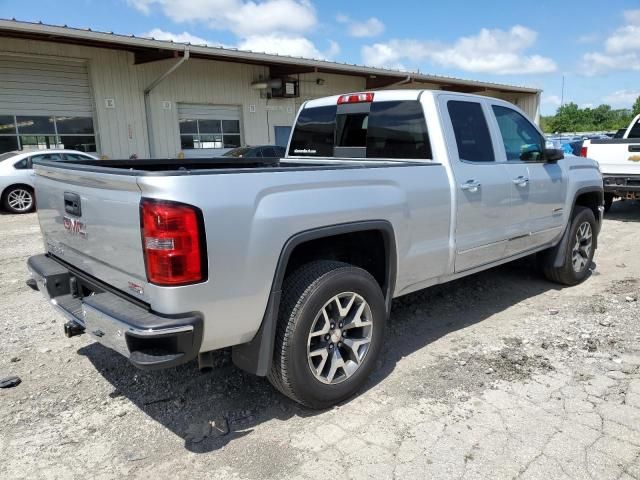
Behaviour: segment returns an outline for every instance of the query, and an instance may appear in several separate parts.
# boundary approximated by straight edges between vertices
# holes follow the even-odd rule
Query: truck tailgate
[[[618,139],[604,140],[596,139],[584,144],[587,146],[587,156],[596,160],[599,162],[602,172],[608,174],[640,174],[640,139]]]
[[[85,169],[74,169],[41,165],[36,165],[36,193],[38,208],[38,215],[46,250],[60,259],[82,271],[128,293],[138,290],[143,291],[146,283],[145,265],[141,239],[139,206],[141,195],[135,175],[118,175],[92,172]]]

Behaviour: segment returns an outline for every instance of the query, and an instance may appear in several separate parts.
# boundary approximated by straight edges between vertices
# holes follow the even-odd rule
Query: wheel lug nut
[[[326,335],[325,336],[325,340],[327,340],[327,341],[330,339],[330,335],[328,334]]]
[[[341,321],[338,326],[340,327],[338,328],[342,328],[343,327],[343,323]]]
[[[338,342],[338,347],[342,347],[343,343],[342,345],[342,342]]]
[[[330,327],[331,329],[335,329],[335,323],[331,323]]]
[[[334,346],[332,342],[330,345],[329,343],[329,350],[332,350]]]

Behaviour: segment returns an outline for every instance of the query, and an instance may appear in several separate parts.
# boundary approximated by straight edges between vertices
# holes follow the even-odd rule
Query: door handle
[[[477,192],[480,189],[481,185],[479,182],[475,182],[474,180],[470,180],[461,185],[461,189],[473,193]]]
[[[640,145],[632,145],[628,147],[628,151],[631,152],[640,152]]]
[[[520,187],[524,187],[528,185],[529,181],[530,180],[526,177],[522,176],[517,176],[519,177],[515,178],[512,180],[515,185]]]

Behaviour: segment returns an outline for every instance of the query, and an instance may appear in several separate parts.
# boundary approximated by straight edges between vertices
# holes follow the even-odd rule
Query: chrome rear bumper
[[[28,258],[28,269],[40,292],[69,321],[64,331],[84,332],[103,345],[127,357],[135,366],[145,369],[155,369],[171,367],[188,361],[196,357],[199,352],[202,335],[202,318],[196,314],[189,314],[177,316],[164,316],[153,313],[148,309],[106,289],[94,279],[89,278],[69,268],[53,257],[46,255],[38,255]]]

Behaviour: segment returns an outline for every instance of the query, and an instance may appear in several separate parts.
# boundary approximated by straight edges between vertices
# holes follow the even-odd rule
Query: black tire
[[[318,409],[326,408],[347,399],[357,392],[374,368],[382,347],[387,314],[383,294],[378,283],[367,271],[349,264],[335,261],[321,260],[305,264],[285,279],[276,335],[272,367],[268,377],[273,386],[286,396],[308,407]],[[324,383],[312,373],[307,354],[307,343],[316,318],[327,303],[335,296],[344,292],[352,292],[360,296],[368,304],[371,314],[371,342],[366,353],[354,373],[337,384]]]
[[[15,186],[8,187],[3,194],[2,199],[3,208],[7,211],[14,214],[22,214],[34,211],[36,203],[34,191],[31,187],[22,185],[13,185]]]
[[[609,212],[612,206],[613,200],[614,202],[614,194],[612,193],[605,193],[604,196],[604,206],[605,212]]]
[[[554,267],[552,263],[554,258],[548,258],[547,263],[543,268],[544,274],[548,280],[564,285],[572,286],[583,282],[590,274],[590,270],[595,250],[597,231],[597,226],[594,214],[592,210],[586,207],[576,206],[574,212],[569,231],[569,236],[565,247],[564,262],[561,267]],[[592,236],[592,241],[590,250],[585,259],[585,264],[583,268],[578,269],[574,268],[573,259],[573,253],[574,249],[577,244],[577,236],[579,228],[585,223],[589,224]]]

